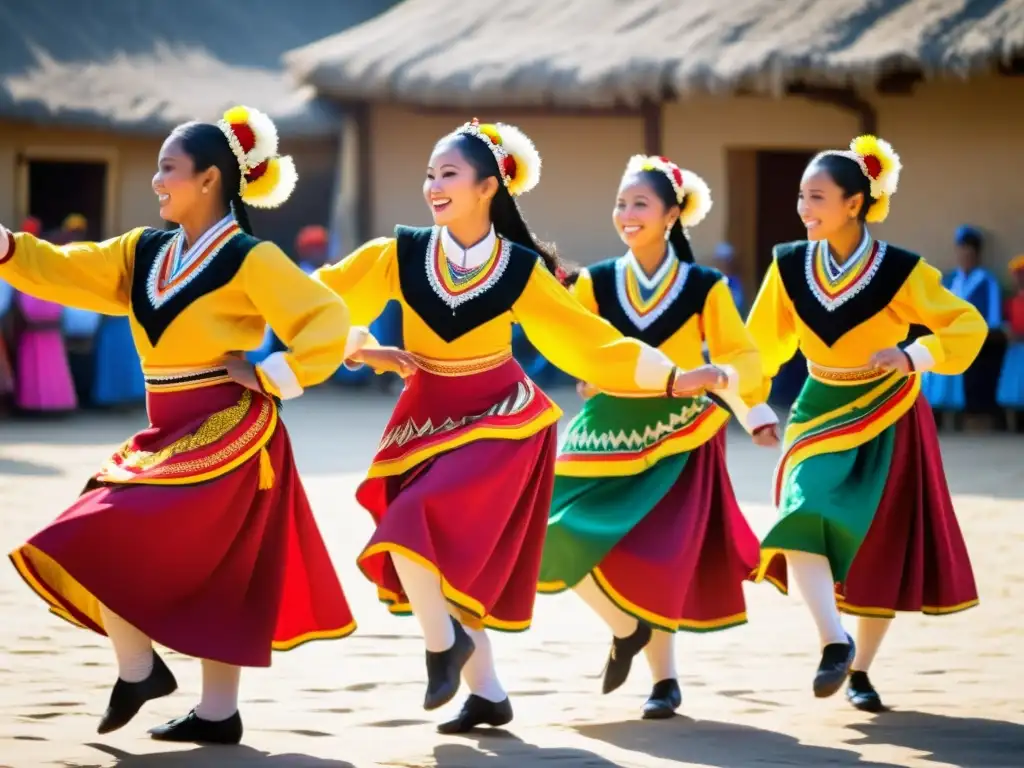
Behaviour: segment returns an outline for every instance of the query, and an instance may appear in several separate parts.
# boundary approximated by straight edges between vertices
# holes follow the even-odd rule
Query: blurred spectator
[[[937,412],[953,412],[955,424],[961,427],[963,413],[990,416],[996,430],[1006,430],[1005,412],[996,404],[996,386],[1006,347],[1006,337],[1002,329],[1002,298],[998,281],[992,273],[981,266],[983,239],[981,232],[973,226],[963,224],[954,234],[957,267],[944,276],[943,284],[956,295],[974,305],[986,320],[990,330],[984,346],[972,366],[962,376],[945,376],[928,372],[922,376],[922,391]]]
[[[325,265],[327,261],[329,239],[327,230],[323,227],[318,225],[310,225],[301,229],[297,236],[295,244],[295,258],[299,266],[308,274]]]
[[[10,397],[14,393],[15,387],[13,373],[8,353],[6,340],[9,335],[9,323],[14,292],[10,285],[4,281],[0,279],[0,414],[5,410]]]
[[[35,298],[16,291],[13,302],[20,322],[16,334],[14,355],[16,379],[15,404],[23,412],[61,412],[74,410],[78,405],[69,367],[61,328],[62,306]],[[31,217],[23,223],[21,230],[39,236],[41,227],[39,220]]]
[[[78,403],[82,407],[89,407],[92,402],[92,392],[96,371],[94,348],[95,336],[101,320],[100,314],[92,311],[70,307],[64,307],[61,317],[61,323],[70,370]],[[45,237],[49,241],[59,245],[65,245],[81,241],[87,238],[88,221],[81,214],[73,213],[65,218],[60,228]]]
[[[741,315],[746,316],[745,298],[741,280],[736,276],[735,251],[732,245],[726,242],[721,242],[716,246],[713,256],[713,266],[725,276],[735,304]]]
[[[1009,265],[1009,270],[1014,280],[1015,293],[1006,304],[1006,326],[1008,337],[1008,346],[1003,362],[997,392],[997,405],[1015,413],[1015,431],[1019,434],[1024,434],[1024,253],[1011,261]]]

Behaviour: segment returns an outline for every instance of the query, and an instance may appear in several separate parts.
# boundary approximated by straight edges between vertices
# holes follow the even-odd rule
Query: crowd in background
[[[17,292],[0,279],[0,414],[60,414],[83,409],[141,407],[145,400],[144,383],[128,319],[64,307]],[[984,237],[978,229],[964,224],[954,234],[958,265],[943,276],[946,287],[978,308],[989,324],[989,337],[975,364],[962,376],[923,375],[923,391],[936,412],[940,425],[961,430],[967,417],[982,417],[994,430],[1024,432],[1024,255],[1011,261],[1005,273],[1010,282],[1006,291],[997,273],[983,266]],[[329,262],[333,245],[326,229],[312,224],[299,232],[290,254],[307,274]],[[542,388],[573,383],[569,377],[542,357],[515,325],[512,353]],[[799,355],[783,368],[773,386],[772,401],[783,407],[792,402],[806,377],[805,361]],[[84,239],[88,224],[80,214],[70,214],[56,231],[42,233],[39,220],[28,218],[20,229],[62,245]],[[736,255],[732,246],[721,242],[715,250],[711,261],[726,277],[735,302],[744,315],[750,305],[735,271]],[[401,309],[392,301],[370,330],[382,344],[402,345]],[[376,385],[386,390],[398,385],[394,376],[377,377],[368,367],[352,371],[343,366],[335,373],[331,383],[344,386]],[[247,354],[254,363],[285,346],[268,327],[262,347]]]

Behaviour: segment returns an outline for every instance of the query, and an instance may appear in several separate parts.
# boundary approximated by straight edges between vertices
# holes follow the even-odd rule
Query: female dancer
[[[860,710],[879,711],[882,701],[868,678],[868,670],[896,610],[942,615],[975,606],[977,595],[967,550],[957,523],[943,471],[932,412],[920,392],[920,371],[959,374],[971,364],[986,337],[986,323],[977,310],[942,287],[940,273],[918,255],[873,238],[865,223],[884,221],[898,180],[900,160],[886,141],[862,135],[845,151],[824,151],[811,161],[801,182],[797,209],[810,239],[778,246],[747,322],[762,354],[768,378],[800,348],[808,360],[809,376],[791,412],[773,488],[779,519],[763,541],[761,575],[776,567],[782,579],[787,562],[814,618],[824,650],[812,688],[817,697],[831,696],[842,686],[852,668],[847,697]],[[839,610],[859,616],[856,645],[841,624]],[[911,324],[927,327],[933,332],[900,349]]]
[[[655,685],[643,709],[643,718],[669,718],[682,703],[674,659],[673,635],[677,630],[714,631],[746,622],[742,582],[756,571],[760,545],[739,509],[726,469],[724,451],[727,411],[703,395],[678,401],[609,397],[581,384],[581,394],[590,398],[568,427],[557,459],[553,501],[540,576],[540,592],[556,593],[571,588],[609,625],[614,637],[604,674],[604,694],[624,684],[634,656],[645,649]],[[580,274],[573,287],[576,298],[623,333],[657,347],[684,368],[706,368],[726,386],[718,394],[737,404],[747,430],[775,432],[777,419],[766,403],[749,408],[742,399],[762,390],[761,360],[740,316],[725,278],[718,271],[697,265],[684,229],[697,225],[711,208],[710,190],[700,177],[664,158],[635,156],[629,161],[618,192],[612,220],[628,251],[625,256],[596,264]],[[713,365],[703,366],[702,347],[706,341]]]
[[[157,740],[238,743],[243,731],[236,700],[241,666],[269,666],[272,649],[287,650],[311,639],[345,637],[355,625],[302,488],[276,400],[294,397],[329,376],[342,361],[346,335],[357,340],[343,302],[296,267],[277,246],[252,237],[245,204],[273,208],[288,199],[297,179],[290,157],[277,157],[277,135],[271,120],[255,110],[235,106],[216,124],[190,123],[177,127],[163,144],[153,185],[163,219],[180,224],[176,232],[141,228],[104,242],[55,246],[25,234],[0,233],[0,276],[19,289],[54,301],[110,314],[128,314],[145,371],[150,426],[129,439],[89,481],[83,494],[66,512],[10,555],[15,566],[31,588],[63,619],[111,637],[120,672],[98,731],[105,734],[127,724],[145,702],[174,692],[176,679],[153,649],[152,641],[203,660],[203,698],[189,714],[150,731]],[[267,321],[291,347],[253,368],[236,353],[259,345]]]
[[[554,252],[531,234],[513,197],[531,189],[539,179],[540,159],[529,139],[514,126],[473,121],[440,140],[429,160],[423,192],[437,226],[424,229],[397,228],[396,237],[373,240],[336,265],[319,270],[318,278],[344,297],[356,322],[369,323],[391,298],[401,301],[406,352],[367,358],[375,350],[363,350],[356,359],[406,373],[417,368],[400,397],[357,498],[378,524],[358,563],[394,613],[411,611],[421,624],[426,644],[427,687],[424,709],[438,708],[456,696],[461,671],[472,693],[458,717],[438,727],[444,733],[465,732],[480,724],[504,725],[512,719],[511,704],[495,673],[491,646],[484,627],[520,632],[530,625],[553,478],[555,424],[561,412],[525,375],[511,355],[511,325],[518,322],[541,354],[574,375],[611,391],[651,396],[692,392],[714,384],[719,376],[704,369],[681,373],[663,353],[620,335],[611,325],[582,308],[552,274],[560,271]],[[450,620],[450,606],[460,621]]]

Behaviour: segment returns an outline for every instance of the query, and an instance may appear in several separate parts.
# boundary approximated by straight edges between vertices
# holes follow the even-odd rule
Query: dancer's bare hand
[[[229,376],[237,383],[256,392],[264,392],[256,372],[255,366],[243,357],[239,355],[229,357],[225,360],[224,365]]]
[[[871,359],[871,364],[878,368],[891,371],[897,371],[904,374],[910,373],[911,369],[910,361],[906,353],[897,347],[892,347],[876,353]]]
[[[365,348],[357,352],[348,359],[354,362],[369,365],[378,374],[390,372],[396,373],[404,379],[412,375],[418,370],[418,366],[411,354],[399,348],[386,346],[382,347]]]
[[[694,397],[704,393],[708,389],[716,387],[720,382],[722,375],[720,369],[710,365],[704,365],[689,371],[680,371],[673,382],[672,397]]]
[[[765,425],[755,430],[752,434],[752,441],[757,445],[763,447],[776,447],[781,443],[778,424],[772,424],[770,425]]]

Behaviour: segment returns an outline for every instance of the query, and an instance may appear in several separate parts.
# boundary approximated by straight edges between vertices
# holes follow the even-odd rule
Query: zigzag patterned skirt
[[[759,544],[738,506],[725,465],[725,426],[729,413],[705,398],[676,400],[654,399],[621,399],[600,395],[590,399],[568,428],[558,456],[555,487],[538,588],[541,593],[557,593],[573,587],[589,574],[618,608],[664,631],[715,632],[747,621],[742,581],[751,578],[758,562]]]
[[[438,573],[444,594],[465,625],[510,631],[524,631],[531,623],[539,565],[552,489],[556,445],[555,424],[562,412],[532,383],[514,360],[507,356],[481,372],[452,373],[453,363],[445,363],[445,374],[421,370],[408,379],[357,499],[371,514],[378,528],[357,560],[361,570],[378,588],[378,596],[395,615],[411,612],[394,568],[392,555],[402,555]],[[465,369],[480,369],[473,361],[463,361]]]

